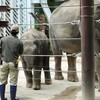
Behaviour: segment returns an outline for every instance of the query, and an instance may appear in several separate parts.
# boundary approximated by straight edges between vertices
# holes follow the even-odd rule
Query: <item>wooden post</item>
[[[10,11],[10,7],[8,6],[0,6],[0,12],[3,12]],[[8,21],[1,21],[0,19],[0,27],[8,27]]]
[[[0,12],[9,11],[10,11],[10,10],[9,6],[0,6]]]
[[[0,27],[8,27],[8,21],[0,21]]]
[[[82,86],[83,84],[82,88],[82,92],[83,100],[95,100],[94,85],[94,35],[93,31],[94,25],[93,19],[94,11],[93,13],[94,9],[94,1],[92,0],[81,0],[81,30],[82,38],[81,43],[82,59]]]

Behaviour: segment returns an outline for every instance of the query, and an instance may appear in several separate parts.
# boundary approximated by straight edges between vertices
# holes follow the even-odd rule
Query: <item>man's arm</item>
[[[2,52],[2,40],[0,38],[0,55]]]
[[[23,43],[21,41],[20,45],[19,54],[20,56],[22,54],[24,49],[23,48]]]

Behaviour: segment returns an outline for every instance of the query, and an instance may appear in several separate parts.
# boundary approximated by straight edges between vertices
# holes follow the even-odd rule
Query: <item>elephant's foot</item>
[[[98,88],[98,80],[99,82],[97,75],[95,73],[95,88],[99,89]]]
[[[35,86],[37,85],[34,86],[33,84],[32,88],[35,90],[40,90],[41,87],[39,85]]]
[[[55,73],[55,80],[64,80],[64,78],[62,74],[60,73]]]
[[[47,79],[49,80],[45,80],[45,84],[48,85],[52,84],[52,83],[51,79]]]
[[[68,81],[74,82],[78,82],[79,80],[77,75],[75,74],[68,74]]]
[[[95,84],[95,88],[99,90],[97,91],[100,92],[100,84],[96,83]]]
[[[100,92],[100,83],[98,86],[98,92]]]
[[[33,84],[32,88],[35,90],[40,90],[41,89],[41,85],[40,81],[38,82],[33,82]]]
[[[98,89],[98,92],[100,92],[100,86]]]
[[[31,82],[27,82],[26,87],[28,88],[32,88],[32,83]]]
[[[98,81],[95,81],[95,88],[99,89],[98,88]]]
[[[98,77],[96,73],[95,76],[95,82],[98,82]]]
[[[95,88],[97,88],[100,93],[100,74],[99,73],[95,75]]]

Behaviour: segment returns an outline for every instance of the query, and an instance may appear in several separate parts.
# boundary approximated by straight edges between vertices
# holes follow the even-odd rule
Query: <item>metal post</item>
[[[94,11],[93,13],[94,9],[93,7],[94,5],[94,1],[92,0],[81,0],[81,30],[82,38],[81,43],[82,59],[82,86],[83,84],[82,88],[82,92],[83,100],[95,100],[94,85],[94,36],[93,32],[94,24],[93,19]]]

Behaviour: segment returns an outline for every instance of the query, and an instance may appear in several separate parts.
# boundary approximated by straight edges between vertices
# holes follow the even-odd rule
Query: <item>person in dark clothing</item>
[[[1,67],[0,68],[0,98],[1,98],[0,100],[7,100],[7,98],[5,98],[5,87],[7,83],[8,77],[9,74],[10,76],[10,94],[11,100],[19,100],[19,98],[16,98],[17,85],[18,77],[18,60],[19,56],[23,53],[23,45],[22,41],[19,40],[17,36],[19,32],[19,26],[16,24],[14,24],[11,28],[11,36],[7,36],[2,38],[0,41],[0,45],[2,49],[2,59],[3,63]]]

